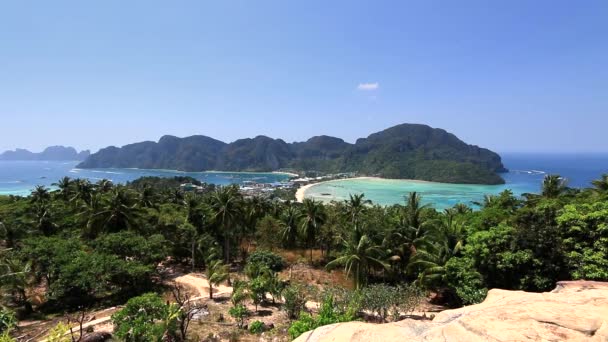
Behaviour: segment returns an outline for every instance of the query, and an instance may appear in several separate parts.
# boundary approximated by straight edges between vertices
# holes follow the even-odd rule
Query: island
[[[490,150],[466,143],[445,130],[420,124],[401,124],[356,140],[354,144],[335,137],[325,136],[315,136],[304,142],[287,143],[283,140],[262,136],[237,140],[230,143],[199,135],[182,138],[164,135],[158,142],[146,141],[119,147],[111,146],[91,155],[78,165],[79,168],[125,168],[170,169],[185,171],[207,171],[211,170],[268,172],[285,169],[331,173],[356,173],[360,175],[386,178],[422,180],[439,182],[473,184],[503,184],[505,180],[498,174],[506,171],[498,154]]]
[[[78,152],[74,147],[56,146],[51,146],[46,148],[41,152],[37,153],[24,149],[17,148],[13,151],[6,151],[0,155],[0,161],[82,161],[89,157],[91,151],[85,150]]]

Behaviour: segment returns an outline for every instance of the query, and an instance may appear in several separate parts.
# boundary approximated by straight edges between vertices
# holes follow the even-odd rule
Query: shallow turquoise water
[[[603,173],[608,173],[608,154],[561,154],[502,154],[503,162],[510,171],[501,175],[507,183],[502,185],[474,185],[418,182],[403,180],[341,180],[318,184],[308,189],[305,194],[306,197],[326,201],[347,199],[349,195],[362,193],[369,199],[376,203],[383,205],[391,205],[397,203],[404,203],[404,197],[414,190],[422,195],[423,203],[428,203],[438,209],[448,208],[458,203],[463,203],[474,206],[472,202],[482,202],[485,194],[497,194],[508,188],[517,196],[523,193],[539,193],[543,178],[548,174],[558,174],[567,179],[569,187],[588,187],[591,181],[598,178]]]
[[[350,194],[365,194],[366,198],[378,204],[387,205],[404,202],[404,197],[411,192],[417,192],[422,195],[423,203],[428,203],[439,209],[447,208],[459,203],[464,203],[470,205],[475,201],[482,201],[485,194],[496,194],[506,189],[510,189],[517,195],[528,192],[537,192],[537,187],[527,183],[498,185],[499,186],[485,185],[476,185],[432,183],[402,180],[372,179],[354,179],[350,180],[339,180],[322,183],[310,187],[305,193],[305,197],[325,201],[348,199]]]
[[[240,184],[244,181],[254,181],[264,183],[269,183],[287,180],[289,176],[284,174],[266,173],[213,172],[185,172],[166,170],[120,169],[80,169],[74,168],[79,162],[35,161],[0,161],[0,195],[14,195],[27,196],[36,185],[43,185],[49,187],[63,177],[68,176],[72,178],[86,178],[93,182],[103,179],[109,179],[115,183],[120,184],[145,176],[173,177],[178,176],[189,176],[204,182],[217,185]]]

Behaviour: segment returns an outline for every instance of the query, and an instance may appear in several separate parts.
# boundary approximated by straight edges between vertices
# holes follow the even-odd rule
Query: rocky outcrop
[[[544,293],[533,293],[492,289],[483,303],[453,310],[447,310],[440,313],[431,321],[421,321],[409,319],[393,323],[377,324],[355,322],[336,324],[322,327],[302,335],[295,341],[380,341],[384,342],[397,341],[608,341],[608,283],[583,281],[558,282],[555,290]]]

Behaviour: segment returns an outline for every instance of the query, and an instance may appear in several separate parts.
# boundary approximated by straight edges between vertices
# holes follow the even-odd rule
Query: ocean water
[[[331,181],[312,186],[305,193],[305,197],[323,201],[340,200],[348,199],[349,195],[362,193],[376,204],[389,205],[397,203],[404,203],[404,197],[414,190],[422,195],[423,203],[427,203],[438,209],[448,208],[458,203],[463,203],[474,206],[473,202],[481,202],[486,194],[497,194],[509,188],[517,197],[524,193],[536,193],[540,191],[543,178],[548,174],[558,174],[567,179],[569,187],[589,187],[591,181],[598,178],[603,173],[608,173],[608,154],[561,155],[553,154],[511,154],[502,154],[503,162],[510,172],[502,174],[507,184],[499,185],[474,185],[435,183],[400,180],[356,179]]]
[[[277,182],[287,180],[289,175],[273,173],[209,172],[185,172],[165,170],[119,169],[76,169],[77,162],[35,161],[0,161],[0,195],[19,195],[24,196],[29,195],[32,189],[37,185],[43,185],[49,187],[63,177],[68,176],[72,178],[86,178],[93,182],[103,179],[108,179],[115,183],[120,184],[145,176],[159,176],[164,177],[189,176],[204,182],[217,185],[240,184],[244,181],[253,181],[265,183]]]

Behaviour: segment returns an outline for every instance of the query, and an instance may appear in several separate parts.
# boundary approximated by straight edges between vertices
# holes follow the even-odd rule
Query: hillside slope
[[[499,155],[487,149],[467,144],[444,130],[418,124],[401,124],[357,140],[353,145],[338,138],[326,136],[313,137],[304,142],[288,143],[282,140],[261,136],[249,139],[240,139],[228,144],[205,136],[194,136],[183,138],[163,136],[158,143],[148,141],[119,147],[108,147],[92,155],[78,166],[82,168],[128,168],[174,169],[188,171],[220,170],[225,171],[271,171],[283,168],[302,170],[313,170],[330,173],[352,172],[389,178],[403,178],[454,183],[500,184],[504,182],[498,173],[506,171]]]

